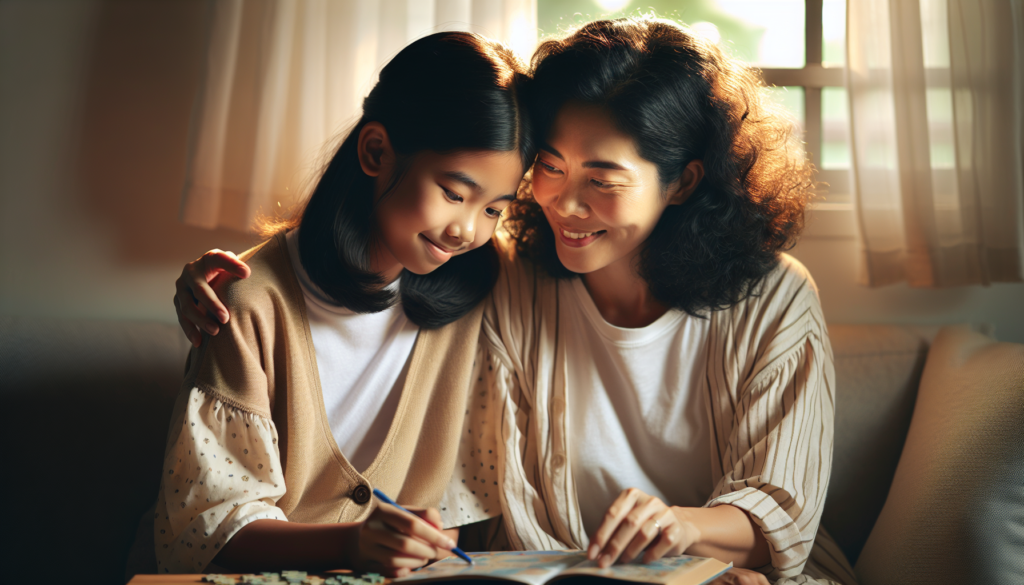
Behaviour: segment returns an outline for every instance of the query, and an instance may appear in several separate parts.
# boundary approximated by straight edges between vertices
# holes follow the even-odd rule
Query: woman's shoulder
[[[818,289],[815,282],[808,269],[797,259],[785,253],[781,253],[777,264],[766,279],[765,286],[779,290],[784,293],[795,294],[810,292],[817,296]]]
[[[785,253],[779,255],[777,264],[750,292],[747,296],[727,309],[714,313],[715,321],[727,327],[754,327],[764,329],[763,333],[780,328],[799,320],[809,320],[817,323],[817,327],[824,327],[817,286],[806,267],[797,259]]]
[[[554,287],[557,280],[549,275],[544,268],[530,259],[518,253],[514,240],[507,235],[496,235],[493,240],[497,249],[500,260],[500,270],[499,281],[503,281],[508,285],[532,288],[539,287],[543,288]]]

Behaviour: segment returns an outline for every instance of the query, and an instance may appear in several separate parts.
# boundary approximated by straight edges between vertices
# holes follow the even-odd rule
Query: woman
[[[509,547],[520,549],[581,548],[600,564],[683,553],[711,556],[748,568],[725,577],[737,582],[810,582],[814,579],[853,583],[850,566],[818,526],[830,471],[834,395],[831,351],[813,281],[800,264],[780,252],[795,241],[812,188],[810,167],[801,154],[791,124],[763,96],[756,73],[674,23],[644,18],[590,23],[564,38],[543,43],[535,55],[530,105],[541,149],[533,169],[531,188],[521,192],[506,223],[513,248],[485,311],[483,341],[489,365],[471,396],[461,460],[441,508],[459,509],[464,524],[502,515]]]

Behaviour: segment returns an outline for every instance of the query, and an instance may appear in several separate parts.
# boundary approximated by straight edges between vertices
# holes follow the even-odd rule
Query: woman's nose
[[[579,189],[574,184],[569,184],[560,189],[550,206],[562,217],[577,216],[575,217],[585,218],[589,217],[589,210],[585,203],[580,196]]]

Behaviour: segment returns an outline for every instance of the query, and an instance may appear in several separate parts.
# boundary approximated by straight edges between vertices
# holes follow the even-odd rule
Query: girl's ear
[[[379,122],[372,121],[365,124],[361,130],[358,138],[357,151],[360,166],[365,174],[372,177],[380,176],[384,169],[392,165],[394,161],[394,153],[385,127]]]
[[[689,162],[680,178],[669,187],[670,196],[668,203],[671,205],[680,205],[686,201],[696,188],[704,176],[704,171],[703,164],[701,160],[696,159]]]

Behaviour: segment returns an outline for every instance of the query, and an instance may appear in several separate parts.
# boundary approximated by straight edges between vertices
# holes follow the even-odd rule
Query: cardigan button
[[[358,504],[362,505],[367,503],[371,497],[371,493],[369,488],[365,485],[359,484],[354,490],[352,496],[353,500]]]

